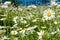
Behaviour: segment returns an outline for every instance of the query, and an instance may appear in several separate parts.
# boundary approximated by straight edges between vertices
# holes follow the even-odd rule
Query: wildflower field
[[[0,8],[0,40],[60,40],[60,7],[56,6],[48,7],[50,6],[35,6],[33,5],[29,6],[25,7],[27,6],[21,6],[15,7],[8,5],[10,6],[2,5]]]

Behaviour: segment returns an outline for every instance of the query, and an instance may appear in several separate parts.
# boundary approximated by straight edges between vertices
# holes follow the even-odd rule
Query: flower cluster
[[[10,2],[5,2],[4,4],[0,6],[0,40],[60,40],[60,6],[57,5],[55,9],[53,6],[53,9],[51,4],[51,7],[47,6],[39,6],[31,5],[26,7],[22,7],[22,6],[15,7],[11,5],[12,6],[8,6],[12,3]]]

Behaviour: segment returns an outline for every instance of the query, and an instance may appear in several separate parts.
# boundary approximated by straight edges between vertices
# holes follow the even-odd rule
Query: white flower
[[[56,34],[57,32],[56,30],[55,32],[51,32],[50,34]]]
[[[23,11],[23,9],[22,8],[18,8],[18,11]]]
[[[35,33],[35,30],[29,30],[31,35],[32,34],[33,34],[34,31]]]
[[[42,21],[45,22],[45,20],[46,19],[42,18]]]
[[[19,28],[18,30],[17,28],[17,31],[21,31],[22,29],[23,28]]]
[[[36,31],[34,29],[38,26],[34,26],[34,27],[25,28],[18,32],[22,34],[22,38],[23,37],[27,35],[31,34]]]
[[[47,9],[46,11],[45,9],[43,16],[46,20],[50,20],[54,18],[55,16],[55,12],[51,9]]]
[[[17,31],[13,30],[12,32],[11,30],[11,35],[17,35],[19,33]]]
[[[32,20],[32,22],[37,22],[37,19],[33,19],[35,20]]]
[[[27,27],[31,24],[27,24],[26,27]]]
[[[45,27],[40,27],[43,29],[48,28],[44,26]]]
[[[6,20],[6,18],[1,18],[0,20]]]
[[[54,24],[58,24],[58,22],[56,21],[54,21]]]
[[[25,28],[20,31],[18,32],[22,34],[22,37],[27,36],[25,35],[26,31],[26,28]]]
[[[25,18],[29,20],[32,19],[33,16],[31,12],[29,16],[28,14]]]
[[[0,15],[1,16],[8,16],[6,15]]]
[[[60,18],[60,15],[58,15],[57,18]]]
[[[15,27],[19,24],[14,24],[13,27]]]
[[[10,28],[18,28],[17,25],[19,24],[14,24],[13,27]]]
[[[14,38],[14,40],[18,40],[18,38]]]
[[[55,1],[51,1],[51,6],[56,6],[57,4]]]
[[[60,29],[58,28],[57,27],[57,32],[60,32]]]
[[[36,9],[38,7],[34,5],[29,5],[28,8],[32,8]]]
[[[11,9],[16,11],[18,9],[13,7],[13,8]]]
[[[59,5],[58,3],[57,8],[60,8],[60,4]]]
[[[2,8],[8,8],[8,6],[7,5],[4,5],[0,6]]]
[[[28,22],[25,20],[23,20],[20,22],[26,24]]]
[[[5,33],[7,31],[5,30],[0,30],[0,34]]]
[[[3,36],[1,40],[8,40],[11,39],[6,36]]]
[[[4,26],[0,26],[0,29],[4,28],[3,29],[7,27]]]
[[[18,16],[17,16],[13,18],[13,20],[16,24],[19,18]]]
[[[12,4],[11,3],[10,1],[7,1],[3,4],[8,5]]]
[[[38,38],[41,39],[44,34],[44,31],[40,30],[42,31],[36,33],[39,35]]]
[[[34,34],[32,33],[36,31],[34,29],[38,28],[37,27],[35,24],[35,26],[27,28],[27,31],[29,31],[29,34]]]
[[[35,26],[27,28],[27,30],[35,30],[33,29],[37,28],[36,24]]]
[[[27,19],[31,19],[31,17],[29,16],[24,17]]]
[[[23,17],[20,17],[20,20],[23,20]]]
[[[26,35],[33,34],[34,31],[35,33],[35,30],[27,30],[27,28],[25,28],[20,31],[18,32],[22,34],[22,37],[25,37]]]
[[[55,35],[53,34],[60,33],[60,31],[58,27],[56,31],[53,31],[49,34]]]

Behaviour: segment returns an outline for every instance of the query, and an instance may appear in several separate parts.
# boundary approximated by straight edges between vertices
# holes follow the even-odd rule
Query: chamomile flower
[[[23,9],[22,8],[18,8],[18,11],[23,11]]]
[[[34,29],[38,26],[33,26],[35,27],[24,28],[20,31],[18,32],[22,34],[22,38],[23,37],[27,35],[32,34],[34,34],[32,33],[36,31]]]
[[[48,28],[45,26],[40,27],[43,29],[44,29]]]
[[[2,39],[0,39],[1,40],[8,40],[11,39],[6,36],[3,36]]]
[[[27,28],[27,30],[35,30],[33,29],[37,28],[36,24],[35,26]]]
[[[55,13],[52,9],[48,9],[43,12],[44,13],[43,16],[46,20],[51,20],[55,17]]]
[[[3,4],[8,5],[12,4],[11,3],[10,1],[7,1]]]
[[[60,15],[58,15],[57,18],[60,18]]]
[[[0,20],[6,20],[6,18],[1,18]]]
[[[32,20],[32,22],[37,22],[37,19],[33,19],[35,20]]]
[[[7,27],[4,26],[0,26],[0,29],[4,28],[3,29]]]
[[[8,6],[7,5],[4,5],[0,6],[2,8],[8,8]]]
[[[17,31],[13,30],[12,32],[11,30],[11,35],[17,35],[19,33]]]
[[[42,18],[42,21],[45,22],[45,20],[46,19]]]
[[[42,31],[36,33],[38,34],[41,39],[44,33],[44,31],[40,30]]]
[[[17,25],[19,24],[14,24],[13,27],[10,28],[18,28]]]
[[[32,8],[36,9],[38,7],[34,5],[29,5],[28,8]]]
[[[60,4],[59,5],[58,3],[57,8],[60,8]]]
[[[18,16],[17,16],[13,18],[13,20],[16,24],[19,18]]]
[[[56,6],[57,4],[55,1],[51,1],[51,6]]]
[[[54,24],[58,24],[58,22],[56,21],[54,21]]]
[[[56,31],[58,33],[59,32],[60,34],[60,29],[58,27]]]
[[[0,15],[3,16],[8,16],[6,15]]]
[[[22,34],[22,37],[27,36],[25,35],[26,33],[27,28],[25,28],[20,31],[18,32]]]
[[[38,32],[37,31],[38,37],[40,40],[44,34],[44,31],[41,30],[42,31]]]
[[[0,34],[5,33],[7,31],[5,30],[0,30]]]
[[[57,32],[57,31],[49,33],[53,35],[56,34]]]
[[[18,38],[14,38],[14,40],[18,40]]]
[[[26,24],[28,22],[25,20],[23,20],[20,22]]]

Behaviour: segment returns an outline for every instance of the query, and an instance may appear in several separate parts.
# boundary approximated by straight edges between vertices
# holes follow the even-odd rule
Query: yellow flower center
[[[43,34],[40,34],[40,36],[43,36]]]
[[[26,30],[26,28],[22,29],[25,30]]]
[[[16,34],[16,32],[13,33]]]
[[[32,32],[32,30],[29,31]]]
[[[47,15],[49,17],[52,15],[51,12],[48,12]]]

